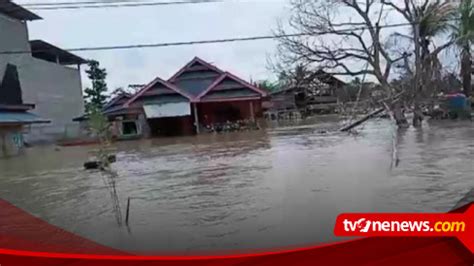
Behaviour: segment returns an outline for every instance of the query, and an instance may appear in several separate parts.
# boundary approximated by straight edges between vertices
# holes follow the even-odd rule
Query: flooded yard
[[[331,235],[336,217],[340,212],[406,211],[410,212],[449,211],[474,185],[474,122],[433,122],[420,129],[408,129],[399,133],[399,166],[391,170],[392,128],[388,120],[375,120],[366,124],[357,136],[334,132],[327,134],[320,131],[337,129],[339,124],[329,121],[299,125],[290,125],[251,132],[126,142],[117,143],[117,161],[113,166],[117,172],[116,187],[123,218],[128,197],[134,197],[131,202],[130,227],[118,226],[114,216],[111,194],[105,178],[100,173],[82,170],[82,164],[96,147],[30,147],[23,156],[0,161],[0,197],[51,223],[103,244],[117,248],[146,253],[159,251],[163,253],[192,251],[268,249],[276,247],[298,246],[337,240]]]

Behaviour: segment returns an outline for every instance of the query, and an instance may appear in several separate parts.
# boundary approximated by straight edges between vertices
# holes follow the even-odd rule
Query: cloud
[[[220,3],[124,8],[41,11],[36,12],[45,20],[29,22],[30,39],[43,39],[64,48],[122,45],[127,44],[156,43],[227,38],[270,34],[276,25],[276,20],[289,12],[287,0],[261,1],[228,1]],[[232,71],[244,78],[262,79],[273,76],[266,66],[267,55],[274,52],[276,43],[273,39],[258,41],[158,48],[151,48],[128,50],[77,52],[81,57],[97,59],[109,72],[108,81],[110,91],[119,86],[147,83],[158,75],[167,79],[184,64],[196,55],[208,60],[225,70]],[[84,85],[89,85],[87,77],[83,74]]]

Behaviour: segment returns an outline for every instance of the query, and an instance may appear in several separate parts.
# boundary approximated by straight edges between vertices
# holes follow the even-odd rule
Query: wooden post
[[[196,133],[199,134],[200,134],[199,124],[198,113],[197,107],[197,103],[193,103],[194,113],[194,121],[196,129]]]
[[[6,157],[8,155],[7,152],[6,134],[5,132],[0,130],[0,134],[1,138],[0,142],[2,150],[2,154],[0,154],[0,157]]]
[[[128,227],[129,217],[130,201],[130,198],[129,196],[127,202],[126,215],[125,222]]]
[[[249,103],[250,110],[251,120],[253,122],[255,122],[255,117],[254,112],[253,103],[251,100]]]

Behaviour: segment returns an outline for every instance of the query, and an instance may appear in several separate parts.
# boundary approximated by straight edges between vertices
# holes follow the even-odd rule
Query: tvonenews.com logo
[[[427,221],[392,221],[370,220],[365,218],[361,218],[355,221],[347,219],[342,220],[344,231],[349,232],[371,233],[372,232],[464,232],[466,229],[466,223],[463,221],[438,221],[434,223]]]
[[[463,243],[474,253],[474,204],[464,212],[442,213],[344,213],[337,216],[334,231],[335,236],[350,237],[373,237],[371,236],[383,237],[455,237]]]

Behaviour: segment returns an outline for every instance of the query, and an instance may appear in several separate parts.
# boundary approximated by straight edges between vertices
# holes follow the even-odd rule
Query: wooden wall
[[[253,104],[254,116],[255,118],[262,117],[262,109],[261,100],[245,100],[243,101],[213,102],[203,103],[198,103],[198,111],[199,123],[203,125],[207,125],[215,123],[222,123],[227,121],[233,121],[247,119],[251,119],[250,104]]]

